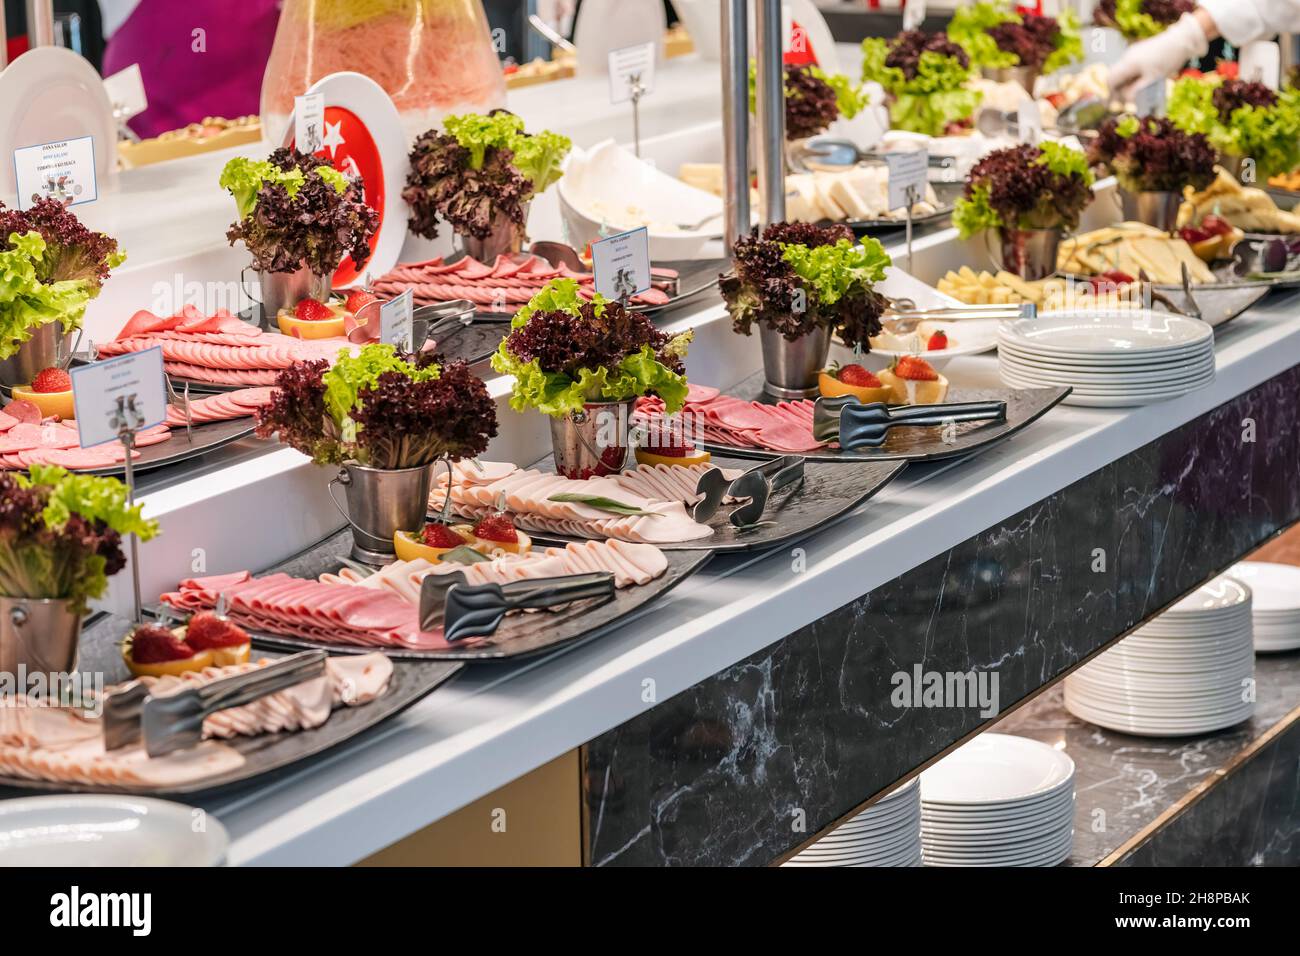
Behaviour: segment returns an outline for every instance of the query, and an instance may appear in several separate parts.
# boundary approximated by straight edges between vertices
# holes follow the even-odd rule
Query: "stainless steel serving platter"
[[[147,788],[110,785],[59,783],[0,776],[0,793],[5,788],[51,792],[118,793],[159,795],[208,794],[245,784],[327,750],[354,737],[406,709],[457,674],[464,666],[456,662],[396,662],[388,690],[379,698],[364,706],[337,708],[322,726],[309,730],[236,738],[225,742],[244,756],[244,765],[232,772],[170,788]],[[105,685],[131,679],[117,645],[132,626],[127,620],[106,614],[88,626],[82,634],[79,665],[82,673],[102,673]],[[282,655],[278,652],[256,650],[253,656],[273,658]]]
[[[1072,391],[1067,387],[1037,389],[993,388],[965,388],[954,386],[949,389],[946,402],[1002,400],[1007,402],[1007,419],[1003,422],[974,422],[943,426],[892,428],[883,446],[845,451],[837,448],[827,448],[805,453],[810,463],[819,462],[833,469],[835,465],[873,463],[884,465],[892,462],[913,461],[934,461],[974,454],[1001,442],[1031,424],[1062,401]],[[699,446],[718,454],[753,459],[774,458],[786,453],[751,447],[740,447],[700,441]],[[761,371],[727,393],[741,399],[773,404],[773,400],[763,392],[763,375]]]
[[[193,426],[191,437],[183,425],[172,428],[170,437],[167,441],[139,448],[139,457],[133,460],[133,468],[136,473],[152,470],[182,463],[209,453],[222,447],[253,435],[255,425],[252,416],[236,419],[207,423]],[[125,464],[117,464],[106,468],[78,470],[84,474],[122,476],[125,472]]]
[[[504,662],[570,649],[598,638],[703,567],[713,555],[708,551],[668,552],[668,568],[664,575],[646,584],[617,590],[614,598],[601,604],[592,600],[576,602],[559,610],[509,615],[486,642],[440,650],[414,650],[343,646],[250,630],[255,645],[290,651],[319,648],[335,653],[367,653],[379,649],[397,661]],[[265,573],[282,572],[309,579],[339,569],[339,558],[347,554],[352,544],[350,531],[333,536],[317,548]]]
[[[913,227],[930,226],[945,222],[952,214],[957,198],[961,196],[964,189],[964,183],[932,182],[938,203],[934,212],[919,216],[914,216],[912,220]],[[907,220],[901,218],[879,218],[852,220],[845,222],[857,235],[875,235],[905,229]]]

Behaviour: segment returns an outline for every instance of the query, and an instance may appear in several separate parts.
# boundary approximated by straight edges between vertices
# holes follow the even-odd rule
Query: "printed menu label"
[[[1248,82],[1259,82],[1274,90],[1279,88],[1281,66],[1280,45],[1273,41],[1262,40],[1249,43],[1242,47],[1239,54],[1239,75],[1242,80]]]
[[[124,427],[138,432],[164,423],[167,412],[167,393],[161,346],[70,369],[76,418],[81,447],[86,448],[117,440]]]
[[[626,102],[637,96],[642,96],[654,92],[656,47],[654,41],[611,51],[608,56],[608,69],[610,80],[610,103],[615,104]]]
[[[907,207],[924,198],[928,171],[928,152],[924,150],[887,152],[885,158],[888,168],[888,203],[891,210]]]
[[[1165,78],[1161,77],[1135,90],[1135,111],[1140,118],[1149,116],[1160,117],[1164,115],[1166,110],[1167,90]]]
[[[96,201],[97,187],[93,136],[86,136],[73,139],[24,147],[14,150],[13,157],[19,209],[28,209],[41,199],[54,198],[68,205],[75,205]]]
[[[313,154],[321,149],[323,143],[324,125],[324,96],[321,92],[295,96],[295,147],[300,153]]]
[[[413,291],[409,288],[394,298],[380,304],[380,341],[403,350],[410,350],[413,336]]]
[[[645,226],[592,243],[591,247],[595,290],[608,299],[619,300],[647,291],[651,284],[651,268],[648,244],[648,231]]]
[[[139,64],[135,63],[103,79],[103,84],[113,105],[116,118],[120,121],[129,119],[145,111],[149,107]]]
[[[1029,145],[1036,145],[1041,141],[1043,133],[1041,116],[1037,102],[1030,100],[1024,100],[1016,112],[1017,126],[1020,142]]]

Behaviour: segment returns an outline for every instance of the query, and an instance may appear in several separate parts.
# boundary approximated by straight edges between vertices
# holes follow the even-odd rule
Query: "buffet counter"
[[[912,467],[850,517],[791,548],[751,557],[721,556],[625,626],[572,652],[525,664],[474,667],[402,715],[365,736],[254,787],[207,803],[232,833],[232,864],[339,864],[355,862],[578,746],[594,740],[819,620],[1109,466],[1156,443],[1291,370],[1300,351],[1300,294],[1276,295],[1217,331],[1217,380],[1210,386],[1168,403],[1111,411],[1059,406],[1027,430],[972,459]],[[1041,652],[1045,643],[1052,665],[1025,678],[1034,693],[1132,626],[1111,632],[1099,624],[1090,641],[1071,643],[1071,633],[1050,628],[1021,636]],[[1232,553],[1215,559],[1215,571],[1297,516],[1294,492],[1262,522],[1251,521],[1251,541],[1220,541]],[[997,383],[996,360],[991,354],[953,360],[948,375],[966,386]],[[1295,437],[1260,428],[1259,448],[1295,465]],[[1194,453],[1185,470],[1143,497],[1139,511],[1164,509],[1164,497],[1199,466]],[[1197,475],[1227,505],[1245,494],[1230,472]],[[593,806],[587,834],[594,862],[617,862],[619,852],[599,853],[602,806]],[[972,732],[962,727],[881,784],[902,777]],[[693,314],[676,314],[672,325],[718,326],[721,307],[710,305]],[[967,639],[941,630],[927,635],[918,659],[942,655],[942,643]],[[1197,583],[1209,576],[1195,567],[1207,555],[1164,555]],[[1130,616],[1136,624],[1173,599],[1139,597]],[[741,862],[770,863],[780,839],[762,852],[736,856]],[[1269,394],[1295,404],[1293,375]],[[692,368],[692,377],[726,387],[730,382]],[[844,811],[883,788],[856,793]],[[1033,541],[1037,551],[1054,541],[1049,537]],[[784,850],[804,840],[786,835]],[[1020,699],[1002,699],[1004,712]]]

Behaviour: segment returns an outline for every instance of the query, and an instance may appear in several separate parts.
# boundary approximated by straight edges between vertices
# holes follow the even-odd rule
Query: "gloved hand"
[[[1130,100],[1135,90],[1159,78],[1168,78],[1179,72],[1190,59],[1202,57],[1208,52],[1208,41],[1204,28],[1193,13],[1184,13],[1177,22],[1160,34],[1129,46],[1123,56],[1109,71],[1108,80],[1112,95],[1126,101]]]
[[[566,21],[572,19],[576,6],[576,0],[538,0],[537,11],[539,17],[553,27],[558,28]]]

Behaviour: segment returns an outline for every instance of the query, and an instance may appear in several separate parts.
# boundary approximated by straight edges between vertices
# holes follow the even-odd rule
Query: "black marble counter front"
[[[764,865],[772,863],[1014,706],[1300,517],[1300,369],[1294,368],[1152,443],[1102,467],[1062,490],[590,742],[585,749],[584,809],[588,860],[595,865]],[[913,706],[904,693],[932,678],[949,682],[947,696]],[[956,699],[956,676],[966,674],[973,697],[996,690],[996,702]]]

